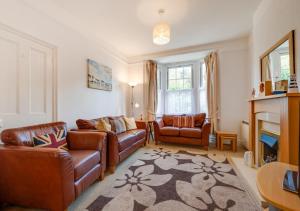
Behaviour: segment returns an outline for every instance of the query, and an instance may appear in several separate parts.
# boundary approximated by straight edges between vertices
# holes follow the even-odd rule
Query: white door
[[[6,128],[16,127],[35,124],[50,122],[54,120],[54,81],[53,48],[30,39],[28,39],[16,33],[4,29],[0,29],[0,127],[0,131]]]

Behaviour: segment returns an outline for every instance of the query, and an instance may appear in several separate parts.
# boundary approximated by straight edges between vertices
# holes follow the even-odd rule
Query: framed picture
[[[88,88],[103,90],[108,91],[112,91],[112,69],[106,66],[100,64],[93,60],[89,59],[87,60],[88,72]]]

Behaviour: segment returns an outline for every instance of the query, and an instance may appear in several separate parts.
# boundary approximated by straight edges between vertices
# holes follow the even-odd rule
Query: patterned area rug
[[[226,158],[222,156],[193,154],[185,151],[174,152],[160,148],[161,149],[154,149],[144,154],[125,172],[115,180],[112,188],[103,192],[96,200],[87,207],[88,210],[93,211],[99,210],[116,211],[163,210],[169,211],[181,210],[179,211],[194,210],[260,210],[250,196],[245,190],[239,178],[231,165]]]

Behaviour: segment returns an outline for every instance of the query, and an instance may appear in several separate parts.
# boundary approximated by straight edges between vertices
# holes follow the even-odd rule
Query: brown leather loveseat
[[[99,178],[103,179],[106,166],[106,133],[76,132],[67,132],[68,151],[55,148],[42,148],[33,147],[32,137],[53,133],[56,128],[67,130],[66,123],[62,122],[51,123],[5,130],[1,134],[1,138],[5,145],[0,148],[0,203],[5,203],[28,207],[59,211],[64,210],[68,207],[71,202],[75,200],[84,190]]]
[[[118,134],[112,126],[112,131],[107,132],[108,140],[108,158],[107,156],[108,162],[108,169],[112,174],[115,170],[116,166],[125,159],[138,149],[146,144],[146,139],[148,132],[145,122],[141,121],[136,121],[137,129],[129,130]],[[123,116],[116,116],[114,117],[104,117],[96,119],[87,120],[79,119],[76,122],[79,131],[92,131],[97,132],[96,126],[97,122],[101,119],[105,119],[107,122],[111,122],[111,120],[115,120],[125,117]]]
[[[154,122],[155,143],[162,142],[177,143],[182,144],[199,145],[204,147],[204,149],[208,149],[209,141],[209,137],[211,125],[206,119],[206,114],[204,113],[193,115],[194,123],[194,128],[175,127],[173,122],[175,115],[164,115],[161,119]]]

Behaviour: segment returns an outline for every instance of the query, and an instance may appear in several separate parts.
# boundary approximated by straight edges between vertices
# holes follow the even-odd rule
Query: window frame
[[[194,89],[194,70],[195,66],[194,64],[189,62],[189,63],[172,64],[168,64],[166,67],[166,76],[167,74],[166,81],[166,91],[169,92],[187,91],[190,91]],[[184,67],[191,67],[191,78],[171,79],[169,79],[169,69],[176,68],[183,68],[184,70]],[[187,89],[171,90],[169,88],[169,80],[182,80],[184,81],[186,79],[190,79],[191,81],[191,88]]]

